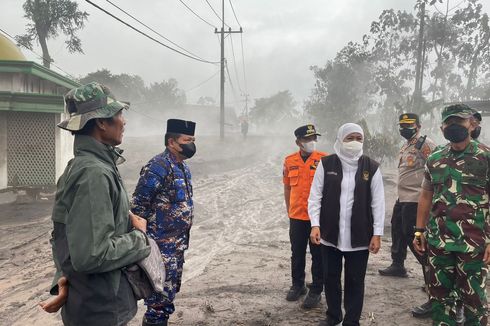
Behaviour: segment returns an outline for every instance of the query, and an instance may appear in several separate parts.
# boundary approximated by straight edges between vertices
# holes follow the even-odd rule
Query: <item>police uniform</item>
[[[382,275],[395,276],[407,276],[404,266],[404,262],[407,255],[407,244],[416,258],[422,265],[426,265],[425,260],[414,250],[412,242],[413,236],[413,229],[416,224],[418,201],[421,189],[421,184],[423,179],[425,162],[435,146],[432,140],[420,134],[413,129],[413,136],[404,143],[399,153],[398,176],[398,197],[393,209],[391,224],[391,231],[392,241],[391,250],[392,266],[378,272]],[[419,119],[418,115],[411,113],[405,113],[400,115],[399,120],[399,124],[419,124]]]
[[[305,160],[301,155],[299,150],[285,158],[283,170],[283,184],[290,187],[290,203],[288,213],[290,221],[290,228],[289,232],[292,252],[291,262],[292,286],[300,289],[304,287],[305,279],[306,250],[309,243],[312,258],[312,264],[311,268],[312,278],[311,292],[315,294],[320,294],[323,289],[323,277],[320,246],[312,243],[309,239],[311,228],[310,220],[308,214],[308,200],[311,184],[318,164],[323,156],[327,155],[326,153],[314,150]],[[298,138],[318,135],[313,125],[307,125],[297,129],[294,135]]]
[[[462,299],[465,309],[466,325],[487,325],[487,306],[486,287],[487,267],[483,261],[485,248],[490,242],[489,203],[490,167],[490,149],[483,144],[479,144],[472,140],[463,151],[457,152],[452,149],[450,144],[436,149],[427,160],[423,189],[433,192],[431,212],[426,229],[429,263],[429,290],[433,303],[433,316],[434,325],[456,325],[453,307],[456,297]],[[443,121],[452,116],[470,117],[472,113],[469,108],[463,105],[454,105],[446,108],[443,112]]]
[[[166,272],[166,285],[164,291],[168,293],[168,298],[157,293],[144,301],[147,308],[145,315],[145,322],[149,325],[166,325],[169,315],[175,311],[173,302],[176,294],[180,290],[184,260],[184,252],[188,249],[189,241],[189,233],[192,225],[194,208],[192,199],[193,193],[190,170],[185,162],[179,162],[174,154],[167,149],[163,153],[156,155],[142,168],[137,186],[133,195],[131,209],[133,213],[148,220],[147,234],[158,243],[165,266]],[[167,126],[167,133],[174,133],[194,136],[195,123],[188,121],[169,119]]]

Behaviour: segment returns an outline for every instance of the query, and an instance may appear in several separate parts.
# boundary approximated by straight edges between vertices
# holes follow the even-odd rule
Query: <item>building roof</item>
[[[17,46],[10,40],[6,37],[0,33],[0,60],[6,60],[25,61],[26,59],[25,57]]]
[[[4,72],[13,73],[23,73],[33,75],[38,77],[52,82],[56,84],[70,89],[81,85],[79,83],[69,78],[59,74],[54,71],[47,68],[34,62],[30,61],[1,60],[0,61],[0,73]]]

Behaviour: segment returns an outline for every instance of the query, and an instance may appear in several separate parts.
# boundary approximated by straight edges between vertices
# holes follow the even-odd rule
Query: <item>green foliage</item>
[[[373,74],[369,53],[367,53],[364,45],[356,43],[350,43],[339,52],[334,60],[328,61],[325,67],[320,68],[316,66],[311,67],[316,79],[315,85],[310,96],[305,103],[305,112],[313,117],[316,123],[321,126],[321,129],[334,130],[342,123],[355,120],[361,116],[369,108],[370,102],[370,94],[374,91],[371,81]]]
[[[43,51],[43,65],[49,68],[52,60],[49,54],[46,40],[58,37],[60,32],[67,36],[66,45],[70,53],[78,52],[83,53],[80,39],[76,34],[77,31],[83,28],[89,14],[78,9],[78,4],[76,1],[64,0],[27,0],[23,6],[25,13],[24,17],[30,20],[26,27],[26,33],[23,35],[16,36],[16,40],[20,46],[32,49],[34,41],[38,41]]]
[[[268,125],[288,119],[292,117],[296,114],[295,108],[296,104],[292,95],[288,89],[284,91],[281,91],[269,97],[255,99],[255,105],[250,110],[250,120],[258,126],[263,126]]]
[[[384,10],[376,21],[372,22],[368,33],[364,35],[362,44],[350,42],[338,52],[334,60],[328,60],[324,67],[313,66],[311,69],[316,81],[309,97],[304,104],[305,113],[311,117],[320,129],[336,130],[341,123],[354,121],[374,115],[371,138],[367,140],[367,145],[373,157],[389,157],[398,143],[397,116],[403,112],[415,111],[421,115],[431,115],[446,102],[490,98],[490,31],[488,14],[483,12],[481,0],[469,0],[462,2],[447,0],[415,0],[415,13],[390,9]],[[421,95],[414,94],[417,61],[421,64]]]
[[[178,82],[174,79],[150,84],[150,86],[146,86],[143,80],[140,76],[136,75],[121,74],[117,75],[113,74],[107,69],[103,69],[88,74],[84,77],[80,79],[80,83],[85,84],[94,81],[99,82],[109,87],[117,99],[129,101],[146,111],[157,112],[163,110],[177,109],[183,106],[186,102],[185,92],[178,88]]]

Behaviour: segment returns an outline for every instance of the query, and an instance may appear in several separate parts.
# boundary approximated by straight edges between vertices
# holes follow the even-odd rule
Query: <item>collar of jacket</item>
[[[163,156],[168,158],[170,162],[176,165],[180,163],[182,163],[177,160],[177,157],[167,148],[166,148],[163,154]]]
[[[478,143],[477,143],[473,140],[470,141],[470,142],[463,151],[457,152],[453,150],[452,151],[451,143],[449,143],[445,146],[443,154],[451,154],[457,156],[464,154],[474,154],[477,152],[478,148]]]
[[[78,155],[82,153],[88,153],[95,156],[101,160],[111,164],[122,164],[125,160],[123,156],[122,157],[123,150],[119,148],[104,144],[98,141],[94,138],[90,136],[84,135],[75,135],[74,148],[74,156]]]

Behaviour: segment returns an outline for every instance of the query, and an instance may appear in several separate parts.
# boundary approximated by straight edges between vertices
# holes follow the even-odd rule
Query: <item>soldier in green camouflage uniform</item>
[[[472,109],[462,104],[447,106],[442,113],[442,131],[450,143],[445,146],[437,148],[429,157],[426,164],[426,171],[418,208],[416,235],[414,239],[414,246],[419,253],[428,252],[429,264],[429,292],[433,301],[432,311],[433,325],[456,325],[455,306],[455,298],[461,298],[464,304],[466,320],[465,325],[487,325],[487,304],[485,284],[487,275],[487,265],[490,261],[490,228],[489,205],[490,169],[490,148],[472,141],[469,134],[475,129],[476,124]]]

